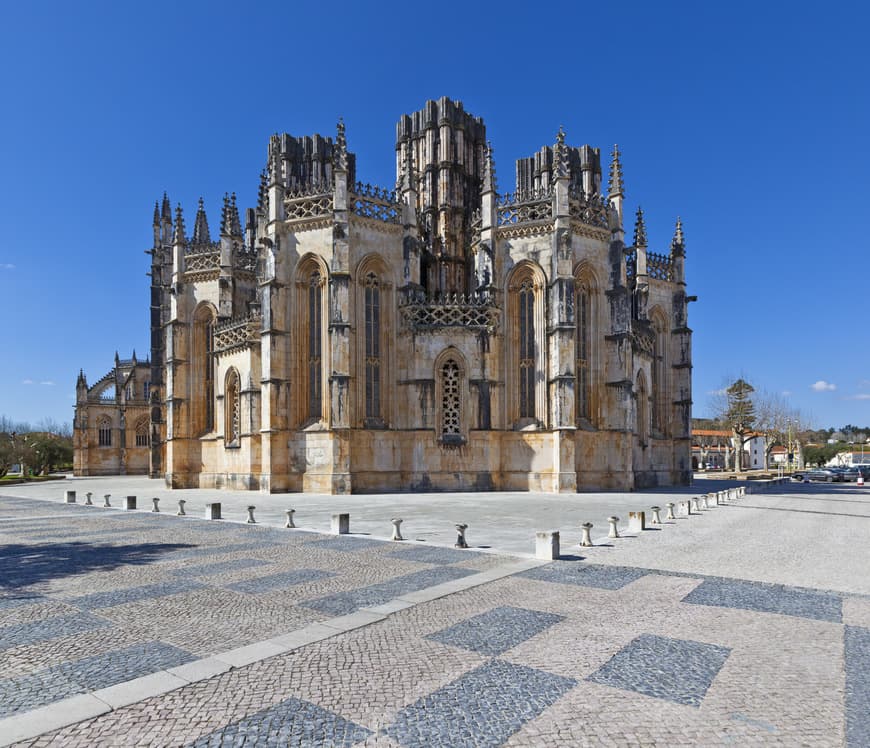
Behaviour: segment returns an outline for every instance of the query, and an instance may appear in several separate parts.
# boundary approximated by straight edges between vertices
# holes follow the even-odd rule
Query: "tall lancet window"
[[[576,339],[575,343],[576,363],[576,410],[578,419],[590,419],[590,295],[588,289],[581,286],[577,292],[575,312],[576,316]]]
[[[227,374],[224,403],[225,411],[225,446],[238,446],[240,442],[241,424],[240,385],[240,378],[238,372],[232,368]]]
[[[536,377],[535,354],[535,292],[531,278],[522,282],[518,293],[519,309],[519,349],[518,366],[519,388],[519,418],[535,418],[535,381]]]
[[[98,439],[98,446],[111,446],[112,440],[112,427],[111,420],[106,416],[100,416],[97,421]]]
[[[441,409],[441,436],[443,441],[456,441],[461,439],[461,425],[460,412],[461,406],[460,383],[460,367],[454,359],[449,359],[441,366],[441,392],[442,396]]]
[[[364,289],[365,301],[365,411],[366,419],[381,419],[381,347],[380,343],[381,327],[381,297],[379,279],[374,273],[368,273],[365,278],[365,285]]]
[[[215,413],[214,406],[215,398],[214,375],[214,346],[213,339],[215,316],[213,309],[208,304],[202,304],[197,309],[194,315],[193,346],[193,362],[194,372],[193,383],[192,414],[195,433],[199,434],[212,431],[215,427]]]
[[[322,306],[323,280],[320,272],[316,270],[309,276],[308,289],[308,386],[308,417],[318,419],[322,418],[322,391],[323,381],[322,368],[323,364],[322,355]]]

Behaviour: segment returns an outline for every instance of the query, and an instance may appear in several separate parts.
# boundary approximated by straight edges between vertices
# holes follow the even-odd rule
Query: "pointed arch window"
[[[106,416],[100,416],[97,421],[98,441],[98,445],[102,447],[111,446],[112,442],[112,426],[110,418]]]
[[[225,443],[227,447],[239,445],[240,441],[241,427],[240,382],[239,374],[235,369],[231,369],[227,375],[224,400],[225,414]]]
[[[519,352],[518,367],[519,389],[519,418],[535,418],[535,387],[536,373],[535,350],[535,290],[531,279],[526,279],[521,284],[518,295],[519,305]]]
[[[460,367],[454,359],[448,359],[441,368],[442,399],[441,406],[441,438],[448,440],[458,440],[461,436],[461,422]]]
[[[135,430],[135,447],[145,447],[149,446],[149,427],[147,418],[142,418],[137,423]]]
[[[657,435],[664,436],[668,430],[667,405],[668,387],[667,372],[666,323],[658,317],[654,324],[654,333],[653,358],[651,373],[652,385],[652,428]]]
[[[381,381],[382,366],[380,336],[381,338],[381,302],[380,283],[376,274],[368,273],[365,278],[364,292],[365,302],[365,411],[366,419],[381,419]]]
[[[575,308],[576,318],[576,339],[575,343],[576,365],[576,407],[578,419],[589,419],[591,411],[590,404],[590,347],[590,339],[591,335],[590,324],[590,293],[588,287],[580,286],[577,291]]]
[[[314,270],[310,275],[308,281],[308,345],[307,349],[308,375],[308,417],[318,419],[322,417],[323,405],[322,390],[323,384],[322,323],[323,279],[319,270]]]
[[[641,371],[638,375],[636,385],[636,416],[637,420],[636,429],[638,439],[641,446],[646,446],[649,439],[650,418],[649,407],[649,396],[645,379]]]
[[[194,406],[193,419],[196,433],[205,433],[213,430],[215,426],[214,350],[213,338],[215,315],[210,305],[202,304],[194,315],[193,348],[193,363],[194,369],[193,390],[194,394],[192,401]]]

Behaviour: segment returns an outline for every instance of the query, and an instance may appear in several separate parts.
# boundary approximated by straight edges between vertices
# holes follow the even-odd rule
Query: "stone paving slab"
[[[130,519],[142,546],[155,538],[176,550],[248,543],[247,537],[278,539],[237,553],[165,561],[170,552],[133,554],[129,565],[112,550],[106,569],[90,568],[87,552],[70,555],[82,569],[69,576],[24,576],[30,583],[6,592],[36,594],[32,601],[0,610],[14,625],[75,614],[61,600],[178,580],[180,568],[250,558],[270,564],[196,578],[204,589],[143,599],[97,610],[120,632],[142,638],[156,625],[163,643],[205,657],[130,684],[126,707],[121,690],[113,712],[93,698],[75,697],[57,703],[67,722],[30,719],[40,708],[0,721],[0,745],[20,738],[24,745],[190,745],[222,735],[233,745],[308,709],[324,724],[341,719],[368,731],[362,742],[373,745],[473,744],[506,745],[864,745],[870,719],[864,677],[870,669],[861,552],[851,553],[856,535],[843,525],[842,511],[822,516],[814,501],[856,501],[855,494],[813,487],[813,494],[752,496],[759,507],[725,507],[576,553],[585,559],[523,565],[475,552],[451,565],[451,548],[437,559],[403,557],[403,551],[431,551],[433,545],[372,544],[360,551],[332,552],[321,534],[287,531],[228,523],[220,533],[190,529],[204,521]],[[342,620],[304,606],[307,602],[389,583],[426,570],[436,573],[430,586],[372,604]],[[761,547],[752,533],[774,515],[788,518],[790,532],[809,525],[839,564],[809,568],[784,536]],[[22,665],[55,650],[62,665],[76,657],[61,648],[80,641],[93,649],[106,634],[100,629],[9,648],[6,659]],[[219,586],[308,569],[334,574],[272,592],[244,593]],[[238,647],[233,670],[196,630],[214,632],[217,642],[232,643],[232,627],[250,634]],[[462,630],[462,622],[484,620],[503,642],[494,661],[481,638]],[[721,588],[727,606],[694,603],[691,596],[707,583],[698,600]],[[685,669],[660,672],[663,652]],[[441,583],[438,573],[457,567],[465,576]],[[530,618],[515,617],[512,628],[504,609],[529,611]],[[466,647],[432,637],[449,631]],[[816,550],[798,532],[793,541],[802,549]],[[784,560],[768,567],[774,547]],[[297,699],[290,713],[279,705]],[[802,501],[813,513],[794,511]],[[536,631],[534,621],[554,622]],[[552,683],[566,684],[550,697]],[[281,617],[291,624],[276,632]],[[737,553],[732,538],[744,539]],[[728,653],[717,667],[716,654]]]

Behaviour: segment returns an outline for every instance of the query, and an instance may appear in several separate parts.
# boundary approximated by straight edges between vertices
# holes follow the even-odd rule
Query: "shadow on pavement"
[[[125,565],[142,565],[155,562],[161,555],[179,550],[194,547],[189,544],[163,544],[153,543],[129,545],[109,545],[80,542],[69,542],[32,545],[20,544],[0,545],[0,591],[27,587],[55,579],[83,574],[96,570],[110,570]]]

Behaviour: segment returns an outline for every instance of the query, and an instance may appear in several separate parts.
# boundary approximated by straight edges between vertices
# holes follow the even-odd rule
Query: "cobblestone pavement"
[[[870,746],[870,581],[866,565],[870,533],[870,492],[847,486],[792,486],[765,493],[584,548],[563,542],[563,559],[504,572],[517,558],[410,542],[405,543],[82,507],[54,502],[0,498],[0,706],[0,744],[8,744],[34,708],[72,709],[78,696],[117,684],[151,673],[202,673],[114,704],[51,728],[51,716],[19,746],[202,746],[319,745],[327,746],[758,745]],[[248,643],[292,643],[209,673],[210,656]],[[308,639],[292,637],[319,626],[335,633]],[[652,503],[641,493],[631,500]]]

